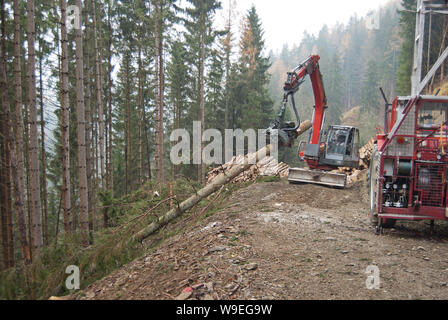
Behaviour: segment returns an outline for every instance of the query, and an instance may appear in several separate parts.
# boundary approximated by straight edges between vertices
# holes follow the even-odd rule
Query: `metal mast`
[[[444,49],[444,50],[437,60],[422,80],[423,58],[423,52],[425,41],[425,15],[431,12],[437,14],[448,14],[448,0],[417,0],[416,22],[416,26],[414,50],[414,59],[413,70],[411,80],[412,84],[411,95],[419,95],[429,81],[434,75],[438,69],[448,56],[448,47]]]

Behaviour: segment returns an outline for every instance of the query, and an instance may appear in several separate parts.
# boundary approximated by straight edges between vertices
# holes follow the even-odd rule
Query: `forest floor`
[[[278,182],[255,183],[234,192],[226,207],[205,219],[199,219],[181,232],[166,240],[148,255],[129,264],[88,287],[72,298],[79,299],[352,299],[448,299],[448,224],[437,222],[433,234],[426,222],[398,222],[396,228],[387,230],[381,235],[376,236],[367,216],[367,193],[363,181],[344,189],[338,189],[310,184],[290,185],[285,179]],[[367,289],[366,284],[367,277],[366,268],[371,265],[379,266],[380,289]],[[178,227],[185,222],[180,219],[174,223]]]

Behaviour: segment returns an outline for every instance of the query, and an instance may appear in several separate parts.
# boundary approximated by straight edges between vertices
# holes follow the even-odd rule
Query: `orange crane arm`
[[[312,85],[315,102],[315,107],[313,121],[312,135],[309,143],[314,144],[319,144],[320,134],[324,124],[325,116],[325,110],[327,107],[327,99],[324,88],[323,81],[318,62],[320,58],[318,55],[312,55],[306,59],[306,60],[293,70],[293,72],[288,73],[288,78],[284,88],[285,92],[296,92],[301,83],[305,80],[306,75],[309,75]]]

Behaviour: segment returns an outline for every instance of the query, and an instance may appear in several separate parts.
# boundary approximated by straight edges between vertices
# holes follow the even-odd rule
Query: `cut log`
[[[177,206],[142,230],[137,233],[133,238],[139,241],[142,241],[160,228],[179,216],[184,212],[190,209],[204,198],[205,198],[212,194],[225,184],[249,168],[255,163],[267,156],[269,157],[272,146],[268,145],[255,153],[245,156],[242,164],[235,165],[228,172],[224,172],[219,175],[209,184],[197,192],[197,193],[181,203]]]
[[[217,176],[208,184],[194,195],[184,201],[149,225],[135,234],[133,238],[138,241],[142,241],[168,223],[178,217],[191,208],[203,199],[209,196],[236,177],[262,160],[270,156],[272,145],[269,144],[265,147],[260,149],[256,153],[252,153],[244,156],[242,162],[232,166],[230,170],[222,172]],[[298,131],[299,135],[307,131],[311,126],[311,122],[307,120],[303,122]]]
[[[240,174],[231,181],[234,183],[247,182],[256,180],[260,176],[273,176],[288,177],[289,165],[282,162],[278,163],[278,161],[272,157],[266,157]],[[220,174],[224,171],[225,172],[229,171],[234,165],[241,165],[244,161],[244,156],[240,155],[234,157],[228,162],[219,167],[210,170],[207,175],[206,184],[210,183]],[[299,136],[308,130],[312,125],[311,121],[305,119],[297,130]]]

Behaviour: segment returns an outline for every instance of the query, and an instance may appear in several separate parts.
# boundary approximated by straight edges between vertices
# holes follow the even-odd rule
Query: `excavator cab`
[[[277,134],[279,138],[279,144],[283,146],[292,147],[294,141],[298,136],[296,131],[300,125],[300,120],[294,99],[294,95],[305,80],[306,75],[310,77],[314,98],[313,126],[308,141],[302,141],[299,145],[299,159],[306,161],[309,169],[295,168],[290,168],[288,178],[291,183],[300,182],[321,184],[345,188],[347,175],[331,171],[340,167],[359,167],[359,132],[357,128],[346,126],[330,126],[325,140],[323,132],[325,117],[325,111],[328,107],[323,81],[318,62],[320,58],[318,55],[311,55],[291,72],[287,72],[287,80],[284,86],[284,92],[283,103],[277,118],[267,131],[268,135]],[[298,123],[285,123],[283,119],[289,98]]]
[[[321,159],[320,164],[338,167],[351,167],[356,168],[359,164],[359,149],[360,145],[359,138],[359,132],[358,128],[349,126],[343,126],[333,125],[335,126],[330,126],[328,130],[324,156]]]
[[[350,167],[357,168],[359,165],[359,131],[357,127],[334,125],[328,127],[326,138],[322,137],[321,142],[317,144],[313,144],[302,141],[299,145],[299,158],[307,162],[309,169],[297,168],[290,168],[288,179],[291,183],[299,182],[320,184],[343,188],[346,184],[346,174],[329,171],[342,167]]]

